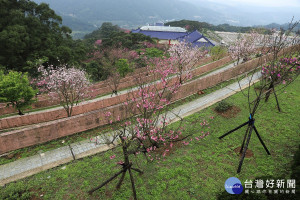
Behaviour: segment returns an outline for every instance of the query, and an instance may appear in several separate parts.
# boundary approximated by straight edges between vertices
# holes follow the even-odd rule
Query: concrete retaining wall
[[[104,112],[109,111],[116,117],[121,115],[121,118],[125,118],[126,114],[121,105],[115,105],[113,106],[107,107],[71,117],[35,125],[19,130],[3,133],[0,136],[0,154],[17,149],[37,144],[40,144],[55,139],[91,129],[108,123],[105,119]],[[174,96],[173,101],[185,98],[195,93],[200,90],[213,86],[219,83],[232,78],[257,67],[259,63],[257,58],[246,63],[239,65],[217,74],[201,79],[192,81],[184,84]]]
[[[0,130],[5,129],[13,128],[17,127],[22,126],[47,122],[67,117],[66,111],[62,108],[58,109],[47,111],[25,115],[18,115],[10,117],[0,119]],[[114,97],[101,100],[97,101],[97,102],[83,103],[77,106],[73,106],[73,112],[72,116],[78,115],[83,113],[92,111],[122,103],[126,100],[127,94],[119,95]],[[192,71],[193,77],[209,71],[217,67],[225,64],[230,61],[229,57],[220,60],[203,66]],[[121,83],[123,87],[136,84],[136,80],[132,78],[125,82]],[[155,80],[155,76],[145,76],[144,80],[149,82]],[[144,73],[139,76],[145,75]]]
[[[109,84],[107,80],[103,81],[101,81],[90,86],[90,88],[89,88],[91,96],[95,96],[107,94],[112,92],[112,90],[109,86]],[[119,89],[120,90],[130,87],[134,86],[135,82],[134,81],[136,75],[141,75],[145,74],[145,69],[143,68],[138,68],[132,73],[128,75],[120,80]],[[33,109],[52,106],[54,105],[58,105],[59,101],[51,99],[48,95],[38,95],[38,101],[32,105]],[[16,113],[16,110],[12,107],[11,106],[7,107],[5,103],[0,103],[0,115],[3,115],[12,113]],[[201,59],[197,65],[198,66],[212,61],[211,57],[206,57],[208,58]]]

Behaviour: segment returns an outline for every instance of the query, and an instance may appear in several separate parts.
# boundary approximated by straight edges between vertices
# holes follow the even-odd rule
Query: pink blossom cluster
[[[152,48],[156,47],[156,45],[152,43],[145,41],[144,43],[143,41],[143,46],[145,46],[147,48]]]
[[[96,46],[100,46],[102,44],[102,40],[96,40],[95,43]]]
[[[280,58],[278,62],[265,64],[262,68],[262,72],[263,76],[276,84],[280,83],[285,84],[293,80],[293,76],[299,74],[300,72],[300,63],[299,58],[295,57],[291,58],[284,57],[286,58]]]
[[[249,34],[245,34],[240,36],[235,42],[231,44],[228,50],[228,51],[230,55],[233,60],[237,60],[238,62],[241,60],[245,61],[249,60],[252,55],[256,52],[257,45],[259,45],[262,39],[262,36],[256,32],[254,31],[253,31]]]
[[[58,98],[63,106],[67,111],[69,117],[72,111],[72,107],[76,104],[81,100],[89,96],[89,89],[88,91],[89,82],[84,71],[73,67],[72,68],[68,68],[65,66],[58,67],[54,70],[53,66],[46,69],[42,65],[38,69],[39,72],[41,72],[42,76],[37,84],[39,86],[44,86],[44,91],[48,91],[48,94],[54,99]]]
[[[170,55],[170,57],[174,59],[173,64],[173,65],[176,70],[177,75],[179,76],[180,81],[181,85],[184,81],[192,78],[191,70],[194,68],[198,61],[204,57],[208,54],[208,51],[206,50],[195,47],[192,46],[192,44],[182,41],[178,43],[178,44],[170,46],[168,52]]]

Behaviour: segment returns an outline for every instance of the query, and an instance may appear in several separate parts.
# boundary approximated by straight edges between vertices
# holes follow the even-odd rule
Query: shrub
[[[1,70],[0,72],[0,102],[7,103],[7,106],[11,105],[17,109],[20,115],[24,115],[23,114],[24,109],[30,108],[32,103],[36,101],[35,96],[38,91],[33,89],[30,85],[27,75],[27,73],[23,74],[21,73],[23,72],[18,72],[10,71],[6,76]]]
[[[159,58],[163,57],[164,53],[163,51],[156,48],[147,48],[145,51],[145,55],[149,58],[150,58],[161,57]]]
[[[222,102],[219,102],[215,109],[217,112],[224,112],[231,108],[232,106],[233,105],[229,103],[224,100],[220,101]]]

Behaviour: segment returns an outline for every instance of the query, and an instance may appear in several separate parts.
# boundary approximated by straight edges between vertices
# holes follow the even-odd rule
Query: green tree
[[[227,49],[225,47],[219,46],[215,46],[210,49],[210,54],[213,60],[214,61],[218,60],[226,56],[227,52]]]
[[[23,113],[24,109],[29,108],[30,108],[32,103],[36,101],[36,99],[34,98],[37,91],[32,88],[29,83],[27,73],[24,74],[20,72],[18,72],[10,71],[6,76],[1,70],[0,73],[0,102],[7,103],[7,106],[11,105],[17,109],[19,114],[19,115],[23,115]]]
[[[142,43],[145,42],[155,43],[155,41],[150,37],[143,34],[138,33],[134,33],[116,32],[112,32],[110,36],[102,41],[102,47],[105,48],[113,46],[116,47],[121,47],[131,49],[137,49],[143,47]]]
[[[130,66],[127,59],[119,59],[116,63],[117,68],[117,72],[119,73],[122,78],[124,78],[128,73],[133,72],[133,70]]]
[[[118,93],[118,87],[120,83],[121,78],[124,78],[128,73],[133,72],[133,70],[130,66],[130,64],[127,59],[118,59],[111,67],[111,73],[108,80],[109,81],[109,85],[112,90],[112,96],[113,94],[117,95]]]
[[[106,62],[105,61],[104,59],[97,59],[92,61],[91,61],[85,64],[84,67],[83,67],[90,76],[90,77],[94,82],[99,81],[106,80],[110,74],[110,71],[108,67],[102,62]]]
[[[84,55],[80,49],[83,47],[78,42],[74,42],[71,37],[71,29],[65,26],[61,26],[62,20],[61,16],[56,15],[54,11],[45,3],[37,4],[29,0],[0,0],[0,42],[1,46],[0,53],[0,65],[5,66],[7,70],[12,70],[25,72],[29,72],[31,75],[37,72],[37,68],[27,64],[27,62],[34,62],[39,59],[44,57],[48,57],[48,62],[43,64],[53,65],[64,64],[72,64],[81,60]]]
[[[88,34],[84,36],[84,39],[88,39],[93,41],[93,42],[99,39],[103,39],[108,38],[110,37],[111,33],[116,32],[120,32],[121,30],[119,26],[117,25],[113,25],[112,23],[108,22],[104,22],[99,29],[96,30],[91,33]]]

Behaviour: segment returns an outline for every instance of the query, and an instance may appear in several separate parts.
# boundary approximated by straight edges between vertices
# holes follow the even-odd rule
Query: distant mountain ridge
[[[104,22],[109,21],[118,25],[131,28],[163,20],[177,20],[185,18],[190,19],[195,19],[199,17],[207,19],[216,15],[214,11],[205,9],[197,8],[192,4],[178,0],[102,0],[62,0],[36,0],[34,1],[39,3],[43,2],[48,3],[52,9],[53,9],[64,18],[66,18],[66,16],[81,20],[83,22],[99,27]]]
[[[272,29],[274,28],[278,30],[281,28],[285,29],[286,30],[289,28],[290,24],[288,23],[282,24],[273,23],[263,26],[253,26],[256,27],[263,27],[265,28]],[[300,24],[299,24],[295,27],[295,31],[300,30]]]
[[[261,17],[250,14],[245,11],[241,11],[235,7],[232,7],[213,3],[209,1],[199,0],[62,0],[33,0],[38,3],[44,2],[50,5],[51,8],[56,11],[57,14],[62,16],[63,20],[63,24],[69,27],[75,32],[90,32],[100,27],[103,22],[111,22],[118,25],[123,28],[131,29],[151,23],[162,21],[166,22],[185,19],[205,22],[216,25],[221,24],[228,24],[238,26],[248,26],[256,24],[258,25],[266,22],[266,17]],[[273,14],[267,14],[268,17],[275,22],[280,17]],[[280,27],[280,25],[270,24],[270,26]]]

